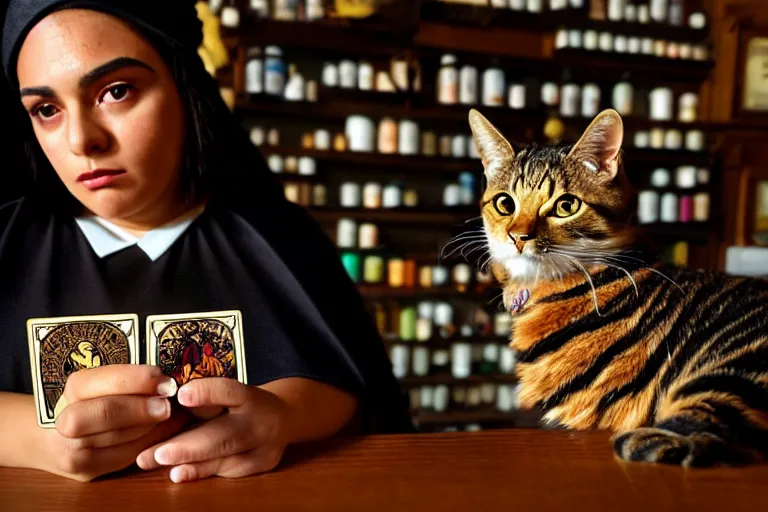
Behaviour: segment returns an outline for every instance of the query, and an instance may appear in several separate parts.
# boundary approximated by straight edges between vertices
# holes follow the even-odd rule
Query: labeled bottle
[[[286,68],[282,58],[282,50],[276,46],[268,46],[265,51],[266,58],[265,61],[265,92],[270,95],[278,96],[282,96],[284,91],[285,83]]]
[[[264,62],[262,58],[262,49],[259,47],[250,47],[247,52],[247,62],[245,70],[246,80],[246,92],[250,94],[261,94],[264,89]]]
[[[569,74],[566,72],[564,79],[564,85],[562,86],[561,93],[560,114],[564,117],[573,117],[578,115],[580,108],[581,88],[571,80]]]
[[[255,14],[259,18],[265,18],[269,16],[269,5],[268,0],[250,0],[250,8],[251,12]]]
[[[478,103],[478,72],[476,67],[469,65],[465,65],[460,69],[459,80],[460,84],[459,99],[460,103],[464,105],[474,105]]]
[[[305,84],[303,76],[298,70],[295,64],[291,64],[289,67],[289,78],[285,86],[284,97],[287,101],[304,101],[305,97],[304,95],[305,91]]]
[[[458,86],[459,78],[456,66],[456,57],[450,54],[444,54],[441,59],[441,66],[438,75],[438,104],[453,105],[458,102]]]
[[[505,102],[505,80],[504,71],[497,67],[493,67],[486,70],[483,75],[483,106],[504,106]]]
[[[582,90],[582,96],[581,115],[584,117],[591,118],[597,115],[600,107],[600,100],[601,94],[600,89],[597,84],[589,83],[590,84],[585,84]]]
[[[616,84],[613,89],[612,98],[612,106],[621,116],[629,116],[633,114],[634,92],[633,86],[629,81],[629,77],[626,73],[622,78],[622,81]]]

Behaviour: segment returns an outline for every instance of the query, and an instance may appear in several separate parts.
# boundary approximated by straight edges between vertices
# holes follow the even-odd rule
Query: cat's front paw
[[[682,435],[668,430],[656,428],[639,428],[616,434],[612,439],[615,452],[619,458],[627,461],[640,462],[650,462],[680,465],[684,467],[700,467],[726,464],[731,465],[749,462],[750,455],[729,445],[716,435],[704,432],[687,435]]]

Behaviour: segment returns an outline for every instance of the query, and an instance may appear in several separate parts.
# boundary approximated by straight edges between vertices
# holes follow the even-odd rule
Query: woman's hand
[[[43,430],[39,466],[47,471],[81,481],[86,481],[130,466],[141,451],[173,435],[181,430],[189,416],[184,410],[172,414],[169,398],[177,392],[175,381],[163,375],[158,367],[143,365],[110,365],[76,372],[68,378],[62,399],[56,408],[61,410],[57,417],[55,430]]]
[[[214,475],[231,478],[237,478],[270,471],[277,466],[289,441],[288,428],[291,422],[289,406],[275,394],[260,388],[247,386],[234,379],[220,378],[193,379],[178,390],[177,398],[180,404],[195,411],[206,411],[201,416],[209,417],[224,408],[223,412],[202,424],[171,439],[144,451],[136,459],[137,465],[146,470],[155,469],[162,466],[174,466],[169,476],[175,483],[206,478]]]

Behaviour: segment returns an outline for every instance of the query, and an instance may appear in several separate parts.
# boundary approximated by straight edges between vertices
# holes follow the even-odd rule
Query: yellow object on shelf
[[[202,22],[203,26],[203,41],[201,45],[198,49],[198,53],[208,73],[215,76],[217,70],[225,66],[229,63],[229,55],[225,46],[221,38],[220,25],[220,21],[216,15],[211,11],[207,2],[200,1],[195,4],[198,17]]]
[[[335,0],[335,9],[336,13],[339,17],[350,18],[364,18],[372,15],[376,12],[377,4],[380,2],[376,0]]]
[[[672,255],[674,264],[680,266],[687,266],[689,257],[689,243],[682,241],[675,244],[673,248]]]
[[[552,142],[556,142],[561,141],[565,132],[565,126],[561,119],[555,117],[551,117],[546,123],[544,127],[544,134],[547,139]]]

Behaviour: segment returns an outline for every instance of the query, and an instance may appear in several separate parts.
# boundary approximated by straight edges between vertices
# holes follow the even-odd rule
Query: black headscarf
[[[16,80],[16,62],[19,51],[29,31],[41,20],[54,11],[65,8],[81,8],[99,11],[122,19],[151,35],[159,36],[174,44],[193,50],[200,46],[202,39],[202,25],[194,8],[195,0],[160,0],[156,1],[140,0],[10,0],[3,28],[3,68],[6,76],[13,84]]]

